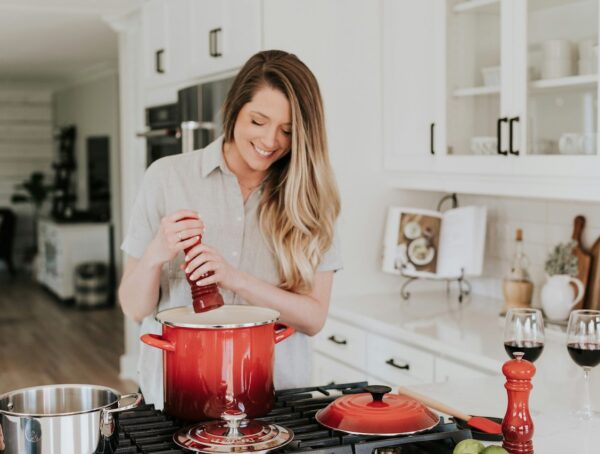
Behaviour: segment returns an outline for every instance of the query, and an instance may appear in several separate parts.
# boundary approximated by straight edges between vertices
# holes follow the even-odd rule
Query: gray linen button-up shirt
[[[198,212],[206,225],[202,242],[216,248],[231,265],[273,285],[279,285],[279,279],[275,259],[259,229],[257,213],[261,189],[254,191],[245,203],[236,178],[224,161],[222,151],[223,138],[221,137],[203,149],[163,158],[156,161],[147,169],[134,206],[127,233],[121,248],[131,257],[140,258],[158,231],[161,218],[181,209],[190,209]],[[308,336],[297,333],[276,345],[274,383],[276,388],[307,386],[310,381],[312,357]],[[162,351],[142,343],[138,365],[139,384],[147,402],[153,403],[160,409],[163,405],[163,392]],[[191,294],[184,272],[178,267],[184,260],[183,254],[178,254],[176,258],[163,266],[160,277],[161,297],[156,312],[173,307],[191,305]],[[336,271],[342,268],[337,238],[334,243],[323,259],[317,271]],[[161,326],[151,314],[142,321],[140,334],[150,333],[161,334]],[[221,289],[225,304],[247,304],[244,300],[230,291]]]

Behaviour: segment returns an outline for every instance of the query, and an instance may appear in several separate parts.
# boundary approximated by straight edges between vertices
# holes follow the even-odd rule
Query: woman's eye
[[[258,126],[262,126],[263,124],[264,123],[260,123],[254,120],[250,121],[253,122],[251,123]]]
[[[284,135],[289,136],[293,133],[290,131],[282,130],[284,131],[282,131]]]

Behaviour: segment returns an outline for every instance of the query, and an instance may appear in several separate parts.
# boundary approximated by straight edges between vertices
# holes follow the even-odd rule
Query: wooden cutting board
[[[592,264],[588,283],[586,291],[586,299],[585,309],[591,309],[600,310],[600,236],[595,242],[590,250],[592,258]]]
[[[592,264],[592,256],[590,252],[583,247],[581,239],[583,229],[585,225],[585,216],[577,215],[574,220],[574,226],[572,238],[576,243],[573,249],[573,253],[578,259],[578,273],[577,277],[581,280],[584,286],[584,289],[587,289]],[[583,300],[572,309],[582,309],[587,299],[587,290],[586,291]]]

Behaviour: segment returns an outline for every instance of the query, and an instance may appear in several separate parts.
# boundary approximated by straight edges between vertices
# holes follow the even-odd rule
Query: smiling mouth
[[[254,145],[254,150],[261,156],[267,158],[271,156],[276,152],[274,151],[270,151],[272,152],[266,151]]]

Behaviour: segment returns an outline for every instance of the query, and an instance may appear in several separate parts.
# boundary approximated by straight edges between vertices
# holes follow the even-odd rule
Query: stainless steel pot
[[[69,384],[32,387],[10,392],[0,396],[0,454],[104,454],[112,453],[116,450],[118,439],[117,427],[118,421],[118,413],[137,407],[143,398],[140,393],[134,393],[121,396],[119,392],[110,388],[98,386]],[[125,405],[125,401],[134,401]]]

